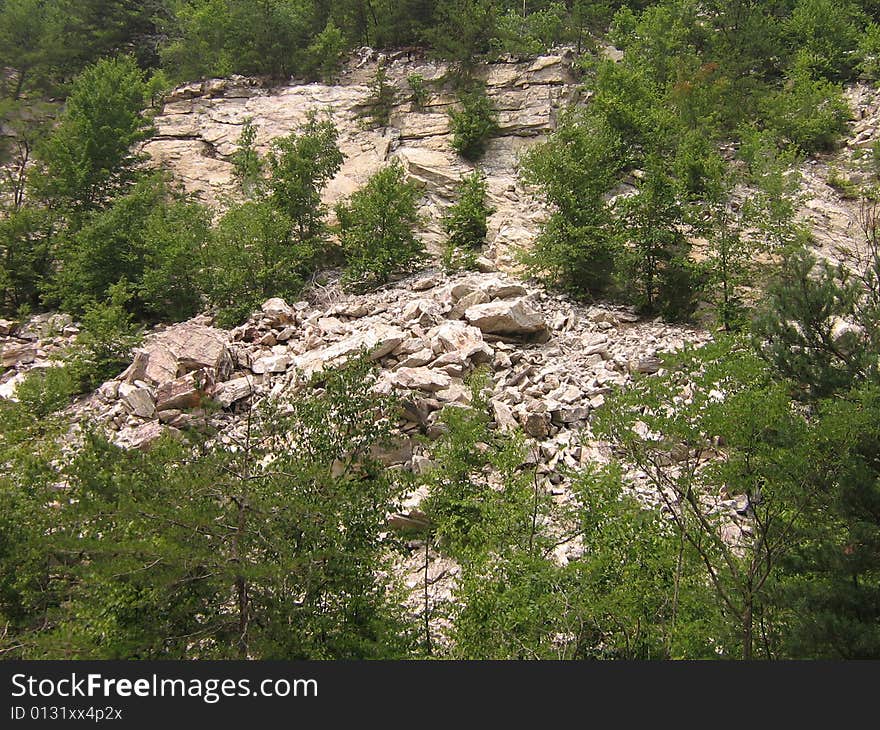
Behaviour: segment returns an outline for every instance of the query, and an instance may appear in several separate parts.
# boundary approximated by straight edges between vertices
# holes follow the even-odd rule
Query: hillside
[[[540,659],[875,658],[880,655],[880,94],[880,19],[871,3],[801,0],[770,4],[692,2],[525,4],[480,0],[391,3],[186,0],[149,5],[0,1],[0,83],[0,496],[0,657],[194,659]]]

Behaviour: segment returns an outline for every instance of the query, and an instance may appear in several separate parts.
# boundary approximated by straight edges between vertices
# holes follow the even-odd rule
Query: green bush
[[[81,323],[81,330],[70,352],[63,355],[78,392],[89,392],[105,381],[119,374],[131,361],[133,349],[142,341],[141,331],[134,323],[126,307],[132,293],[123,282],[110,287],[106,301],[86,305]]]
[[[792,76],[785,88],[770,95],[765,102],[766,114],[770,125],[779,135],[807,153],[832,149],[847,129],[847,123],[851,117],[851,111],[839,87],[826,79],[814,79],[802,70]]]
[[[787,40],[795,45],[805,64],[814,74],[830,79],[846,79],[850,77],[858,59],[857,50],[860,44],[861,28],[864,16],[856,4],[847,0],[799,0],[786,23]]]
[[[321,200],[321,191],[341,167],[344,157],[337,144],[338,132],[330,119],[320,119],[312,114],[302,128],[286,137],[274,140],[266,160],[269,173],[268,184],[271,202],[293,222],[293,237],[301,249],[312,248],[316,257],[326,244],[326,226],[323,219],[325,210]]]
[[[44,418],[59,411],[69,404],[71,396],[78,392],[81,387],[71,369],[63,366],[57,366],[30,371],[16,389],[15,394],[20,408],[33,418]]]
[[[242,321],[265,300],[273,296],[290,297],[297,294],[311,265],[311,248],[301,253],[291,239],[292,223],[286,215],[265,201],[241,203],[227,211],[216,226],[210,243],[205,249],[203,261],[203,280],[207,301],[218,310],[217,323],[222,326],[234,326]]]
[[[523,17],[518,10],[510,9],[498,18],[496,33],[496,37],[492,39],[492,47],[498,53],[505,53],[520,57],[535,56],[545,52],[552,46],[563,39],[566,17],[566,6],[553,1],[547,8],[530,13]]]
[[[475,171],[462,179],[458,188],[457,201],[445,211],[442,221],[443,228],[448,236],[443,258],[444,269],[451,270],[462,268],[474,269],[477,253],[485,242],[487,231],[487,218],[494,210],[486,203],[486,179],[480,171]]]
[[[233,165],[233,174],[242,192],[247,196],[259,193],[263,183],[264,163],[255,145],[257,130],[252,118],[248,117],[244,122],[241,133],[236,145],[236,150],[230,158]]]
[[[0,311],[12,313],[23,307],[37,307],[40,302],[40,292],[52,269],[51,238],[56,221],[50,211],[34,207],[23,207],[0,219]]]
[[[612,281],[619,249],[612,213],[605,197],[606,192],[616,184],[621,170],[621,138],[603,121],[585,110],[575,110],[563,115],[556,131],[545,141],[530,149],[522,160],[521,175],[524,182],[540,191],[551,207],[551,214],[530,251],[524,253],[524,260],[532,274],[579,297],[596,297],[606,292]]]
[[[200,304],[197,264],[202,246],[208,235],[208,213],[202,206],[187,199],[168,185],[160,175],[141,179],[128,193],[115,199],[107,209],[90,214],[80,230],[72,232],[61,241],[57,255],[60,265],[53,280],[47,288],[51,300],[59,302],[66,311],[78,313],[107,296],[111,286],[124,279],[132,286],[131,311],[142,317],[179,320],[195,315]]]
[[[459,94],[459,108],[450,110],[452,136],[452,146],[461,156],[472,162],[478,160],[484,152],[487,142],[497,131],[497,116],[483,87],[473,87]]]
[[[860,68],[863,74],[869,78],[875,80],[880,76],[880,24],[873,22],[867,25],[859,43]]]
[[[419,74],[410,74],[407,78],[407,83],[409,87],[413,106],[417,109],[423,109],[426,105],[430,97],[430,94],[425,81],[424,77]]]
[[[391,110],[395,102],[396,94],[396,89],[388,80],[387,71],[383,65],[379,64],[369,84],[370,94],[367,114],[374,127],[386,127],[389,121]]]
[[[344,279],[355,286],[369,286],[386,282],[392,274],[405,272],[414,268],[424,259],[424,247],[413,233],[420,219],[417,212],[418,190],[413,182],[406,180],[402,165],[396,161],[373,175],[365,186],[337,205],[336,212],[340,229],[340,242],[348,264]]]
[[[34,177],[35,186],[42,197],[51,199],[57,204],[65,204],[79,211],[99,208],[130,184],[136,174],[137,156],[132,152],[136,145],[150,135],[153,128],[141,112],[149,96],[143,73],[131,57],[122,56],[115,59],[104,59],[84,70],[75,80],[59,123],[37,150],[43,168]]]
[[[346,48],[346,40],[343,33],[330,18],[322,31],[317,34],[305,50],[304,56],[298,60],[304,74],[307,78],[329,82],[338,70]]]

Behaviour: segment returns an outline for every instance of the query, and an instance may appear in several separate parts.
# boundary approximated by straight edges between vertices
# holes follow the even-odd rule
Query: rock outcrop
[[[346,158],[341,169],[325,190],[324,201],[331,204],[362,186],[373,173],[394,158],[399,159],[410,177],[424,185],[420,209],[427,224],[422,234],[430,249],[443,240],[439,224],[442,211],[450,204],[460,177],[474,167],[452,150],[448,111],[455,102],[446,64],[425,60],[409,61],[364,49],[347,66],[335,84],[293,84],[282,87],[265,87],[256,79],[237,77],[188,84],[173,90],[155,121],[158,132],[144,147],[155,163],[167,165],[188,190],[200,194],[205,201],[215,206],[233,189],[231,160],[245,120],[252,118],[258,127],[257,146],[264,151],[272,140],[296,130],[311,112],[328,113],[340,132],[339,145]],[[564,52],[524,62],[497,62],[482,69],[487,92],[498,114],[498,133],[489,144],[480,166],[487,175],[488,195],[495,211],[490,218],[486,266],[511,267],[513,248],[529,244],[545,214],[542,206],[523,189],[516,177],[517,159],[525,149],[555,127],[557,110],[577,94],[571,56]],[[364,120],[370,101],[369,82],[379,63],[384,65],[397,96],[386,128],[370,129]],[[410,74],[421,74],[432,93],[422,109],[414,106],[406,79]]]

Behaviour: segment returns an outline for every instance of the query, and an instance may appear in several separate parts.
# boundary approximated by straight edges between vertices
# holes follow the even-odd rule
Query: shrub
[[[461,156],[470,161],[477,161],[484,153],[487,142],[497,131],[496,114],[483,87],[474,87],[459,93],[460,109],[451,109],[452,146]]]
[[[203,265],[206,296],[210,304],[218,308],[217,323],[222,326],[235,326],[266,299],[273,296],[289,297],[295,295],[302,286],[302,278],[311,265],[311,249],[301,253],[290,239],[292,225],[289,218],[266,201],[246,203],[233,207],[221,218],[205,251]]]
[[[614,219],[605,198],[606,192],[616,184],[620,173],[621,138],[601,120],[584,111],[573,111],[563,116],[557,129],[548,140],[530,149],[523,159],[521,174],[524,182],[539,189],[551,207],[551,215],[538,237],[532,250],[523,256],[532,274],[579,297],[595,297],[604,293],[611,283],[620,246],[615,236]]]
[[[264,164],[255,145],[257,129],[250,116],[244,121],[241,134],[236,145],[236,150],[231,157],[234,176],[242,192],[246,195],[252,195],[259,191],[263,178],[263,172]]]
[[[794,74],[785,88],[769,97],[766,103],[766,110],[769,123],[779,135],[807,153],[832,149],[839,139],[847,130],[847,123],[851,117],[851,111],[839,86],[823,79],[814,79],[805,72],[801,71]]]
[[[14,312],[21,307],[33,307],[39,305],[39,294],[51,269],[51,250],[50,243],[55,220],[50,212],[40,208],[23,207],[0,219],[0,311]]]
[[[370,93],[368,115],[375,127],[387,127],[391,110],[395,102],[396,94],[395,87],[388,82],[388,76],[384,65],[379,64],[369,85]]]
[[[325,27],[306,48],[305,55],[301,62],[305,74],[308,78],[325,81],[331,80],[339,67],[346,48],[345,38],[341,30],[330,19],[328,21]]]
[[[269,176],[268,183],[271,203],[291,219],[293,226],[293,236],[300,247],[312,247],[316,256],[325,243],[326,227],[323,220],[324,207],[321,201],[321,191],[341,167],[344,157],[337,145],[338,132],[330,119],[320,120],[313,114],[299,132],[274,141],[267,157]]]
[[[510,54],[521,57],[535,56],[545,52],[554,44],[562,40],[564,23],[566,19],[566,9],[563,4],[553,2],[546,9],[536,11],[524,16],[514,9],[510,9],[498,18],[496,36],[492,41],[492,45],[496,52]]]
[[[109,208],[91,214],[80,230],[73,232],[62,241],[58,249],[59,269],[47,292],[68,311],[78,313],[107,296],[111,286],[124,279],[130,283],[132,296],[128,305],[138,316],[179,319],[191,316],[197,311],[200,302],[195,265],[199,258],[200,249],[208,234],[208,218],[206,210],[169,187],[161,176],[142,179],[130,192],[115,199]]]
[[[815,74],[831,79],[847,79],[851,74],[857,58],[856,52],[859,45],[863,16],[856,4],[845,0],[799,0],[786,24],[787,35],[803,56],[804,61]]]
[[[131,297],[131,292],[124,282],[110,286],[106,301],[87,305],[81,321],[82,329],[71,351],[66,355],[69,371],[77,388],[82,392],[90,391],[108,379],[118,375],[131,361],[132,351],[141,342],[141,333],[125,306]]]
[[[476,252],[484,245],[487,232],[487,218],[494,211],[486,202],[486,178],[477,170],[470,175],[466,176],[461,180],[458,190],[458,200],[444,214],[442,224],[447,236],[447,243],[443,259],[444,269],[475,268]]]
[[[861,58],[860,67],[862,72],[871,79],[877,79],[880,75],[880,24],[872,22],[867,25],[859,43],[859,55]]]
[[[340,240],[348,265],[345,280],[359,286],[385,283],[392,274],[410,270],[424,259],[424,248],[413,232],[419,220],[417,210],[418,190],[413,182],[406,180],[402,165],[396,161],[374,174],[363,188],[355,192],[348,200],[337,205],[336,212],[340,228]]]
[[[426,105],[429,99],[430,95],[424,79],[420,74],[412,74],[407,77],[407,81],[411,94],[412,105],[417,109],[423,109]]]
[[[67,406],[72,395],[76,393],[79,387],[70,368],[60,366],[31,370],[21,383],[16,387],[15,395],[18,400],[18,404],[30,417],[39,418],[44,418],[58,411]]]
[[[137,143],[147,138],[153,130],[141,111],[149,92],[142,73],[132,57],[124,56],[117,59],[104,59],[87,68],[76,79],[58,125],[38,149],[38,156],[44,166],[45,174],[35,177],[41,194],[79,210],[93,209],[103,205],[132,181],[136,174],[137,156],[131,152]]]

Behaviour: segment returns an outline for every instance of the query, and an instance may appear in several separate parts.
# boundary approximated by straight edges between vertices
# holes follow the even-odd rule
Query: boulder
[[[630,369],[632,373],[647,374],[655,374],[661,369],[663,361],[656,357],[647,357],[645,358],[641,358],[630,363]]]
[[[0,384],[0,398],[16,401],[18,400],[15,395],[15,392],[19,384],[27,377],[27,373],[19,372],[14,375],[8,380]]]
[[[482,290],[475,290],[459,298],[448,315],[450,319],[457,320],[461,319],[464,315],[465,311],[469,308],[476,305],[485,303],[490,301],[490,297]]]
[[[251,395],[253,388],[250,377],[239,377],[218,384],[215,388],[212,395],[214,401],[224,408],[228,407],[234,403]]]
[[[16,367],[22,365],[31,363],[36,359],[37,347],[31,343],[23,343],[9,342],[4,346],[0,355],[0,363],[4,367]]]
[[[458,353],[464,358],[472,361],[476,364],[490,362],[494,354],[492,349],[483,339],[480,329],[456,321],[445,323],[428,331],[427,336],[435,346],[435,350],[439,353]]]
[[[835,346],[845,355],[850,355],[854,352],[860,341],[865,336],[865,331],[862,326],[848,321],[838,316],[833,318],[830,334],[831,339]]]
[[[431,300],[419,299],[410,302],[405,306],[402,313],[403,321],[420,325],[423,327],[431,327],[441,320],[443,316],[437,303]]]
[[[174,380],[163,383],[157,389],[156,410],[161,411],[172,409],[185,409],[197,407],[206,393],[206,387],[211,384],[206,372],[202,370],[189,373]]]
[[[272,298],[263,303],[261,309],[269,323],[273,326],[282,326],[291,324],[295,322],[295,310],[287,304],[285,300],[281,298]]]
[[[436,392],[449,388],[452,383],[451,377],[447,374],[424,367],[415,368],[400,368],[385,375],[388,381],[393,387],[430,392]]]
[[[154,399],[151,393],[146,388],[134,388],[122,397],[122,401],[131,413],[142,418],[151,418],[154,414],[156,409]]]
[[[508,281],[501,278],[488,278],[480,283],[480,288],[487,295],[489,299],[505,299],[525,296],[527,292],[526,288],[520,284]]]
[[[224,331],[193,322],[184,322],[168,328],[150,338],[143,348],[136,351],[134,360],[129,368],[120,378],[129,382],[144,380],[159,385],[173,380],[187,373],[201,369],[209,372],[215,381],[225,380],[234,367],[228,346],[228,334]]]
[[[531,412],[526,414],[523,424],[523,428],[526,434],[534,438],[543,439],[550,435],[551,421],[551,415],[548,413],[537,413]]]
[[[128,446],[139,450],[146,451],[160,438],[166,434],[179,439],[182,435],[178,430],[164,425],[159,422],[154,420],[145,423],[120,435]]]
[[[546,330],[546,324],[541,314],[533,309],[521,298],[513,301],[501,300],[473,306],[466,310],[464,316],[469,323],[477,327],[485,334],[494,334],[516,336],[521,336],[535,334]]]
[[[510,408],[505,404],[499,401],[494,400],[491,402],[493,410],[495,423],[501,431],[514,431],[517,427],[517,423]]]
[[[251,366],[251,370],[256,374],[273,373],[282,373],[286,371],[291,362],[290,356],[286,354],[279,354],[277,355],[271,355],[262,357],[255,360]]]
[[[406,339],[406,334],[399,328],[378,323],[365,332],[358,332],[332,345],[314,350],[294,358],[294,366],[308,376],[328,366],[336,366],[341,364],[347,359],[365,351],[371,360],[377,360],[389,354]]]
[[[435,352],[429,348],[424,348],[413,353],[404,356],[395,368],[396,369],[407,367],[411,368],[424,366],[430,364],[435,357]]]

